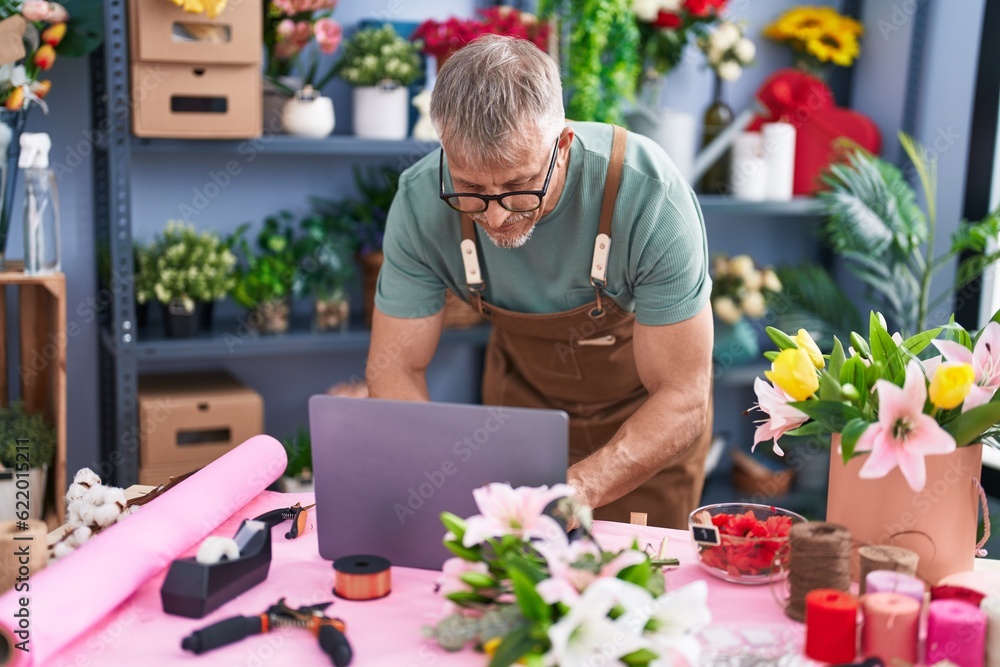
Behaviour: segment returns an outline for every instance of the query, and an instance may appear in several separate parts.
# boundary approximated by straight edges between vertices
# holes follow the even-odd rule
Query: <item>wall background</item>
[[[63,60],[54,69],[49,115],[34,110],[27,130],[50,132],[53,140],[52,162],[58,173],[63,217],[63,261],[68,283],[68,322],[74,334],[68,342],[69,414],[68,468],[71,472],[99,460],[96,290],[91,162],[88,130],[90,126],[88,62]],[[983,0],[969,0],[961,12],[947,11],[945,3],[934,3],[930,10],[924,68],[917,83],[921,94],[916,137],[936,151],[940,161],[938,248],[943,247],[961,216],[970,119]],[[269,156],[265,148],[213,199],[188,218],[198,226],[227,232],[244,222],[260,222],[264,215],[286,209],[304,211],[307,196],[349,194],[354,188],[347,158]],[[895,160],[899,155],[895,135],[901,124],[916,0],[867,0],[861,17],[867,29],[853,79],[852,106],[873,118],[883,133],[886,154]],[[360,355],[326,354],[313,357],[285,357],[247,361],[220,359],[216,363],[263,394],[266,404],[266,431],[280,438],[306,422],[306,397],[363,370],[364,360]],[[196,197],[233,156],[207,152],[187,155],[133,155],[133,231],[144,242]],[[749,253],[763,263],[797,262],[818,257],[814,219],[706,217],[711,252]],[[758,48],[758,63],[727,90],[728,101],[737,113],[749,103],[755,90],[774,69],[792,64],[789,51],[760,37],[760,28],[796,2],[732,0],[732,17],[746,20]],[[473,13],[475,0],[341,0],[334,17],[348,27],[367,17],[412,21]],[[437,400],[474,400],[480,359],[473,348],[440,349],[430,377],[432,393]],[[668,79],[663,104],[700,115],[711,100],[711,77],[693,52]],[[750,433],[750,418],[741,414],[754,400],[748,387],[717,392],[717,427]],[[328,89],[337,109],[337,134],[350,134],[349,89],[337,80]],[[20,229],[13,229],[7,256],[20,257],[22,244]],[[861,299],[860,287],[847,276],[843,281]],[[240,311],[228,304],[220,315],[237,317]],[[9,317],[13,318],[17,304],[11,299]],[[937,282],[950,281],[949,268]]]

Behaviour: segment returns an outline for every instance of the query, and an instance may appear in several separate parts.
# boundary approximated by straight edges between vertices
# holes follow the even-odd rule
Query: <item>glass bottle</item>
[[[25,274],[34,275],[53,273],[61,270],[60,226],[59,206],[54,172],[48,167],[48,154],[51,142],[45,133],[32,134],[26,133],[21,136],[21,149],[20,164],[25,181],[24,200],[24,236],[25,250],[24,254]]]
[[[714,100],[705,113],[703,119],[703,126],[702,149],[709,144],[728,126],[732,123],[733,117],[732,109],[723,101],[723,80],[716,74],[714,82]],[[724,194],[729,192],[729,181],[731,157],[731,150],[727,150],[704,174],[699,185],[700,192],[707,194]]]

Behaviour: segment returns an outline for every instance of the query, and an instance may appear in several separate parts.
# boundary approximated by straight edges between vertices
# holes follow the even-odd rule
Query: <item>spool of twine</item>
[[[886,570],[904,573],[912,576],[915,575],[919,555],[908,549],[896,546],[878,545],[867,545],[858,548],[858,553],[860,566],[859,589],[859,595],[864,595],[866,591],[866,579],[869,572],[880,570]]]
[[[846,527],[836,524],[824,522],[807,522],[793,525],[790,532],[789,577],[790,598],[784,610],[788,617],[801,622],[805,620],[805,598],[808,593],[817,589],[831,589],[848,593],[850,586],[850,575],[851,535]]]

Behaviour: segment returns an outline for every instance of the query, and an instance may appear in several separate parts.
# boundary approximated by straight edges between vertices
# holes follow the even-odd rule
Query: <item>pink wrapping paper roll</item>
[[[282,474],[288,461],[280,442],[263,434],[248,440],[140,509],[135,515],[96,536],[73,554],[30,576],[28,592],[11,591],[0,597],[0,628],[15,635],[15,641],[21,641],[24,636],[17,636],[20,598],[28,597],[29,652],[14,651],[17,666],[41,665],[126,600],[141,586],[264,490]]]

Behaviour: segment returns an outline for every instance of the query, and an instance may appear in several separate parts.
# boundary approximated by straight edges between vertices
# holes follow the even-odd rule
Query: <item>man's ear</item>
[[[559,141],[559,158],[557,158],[559,164],[561,164],[568,159],[568,154],[569,148],[572,144],[575,135],[572,127],[567,126],[561,133]]]

